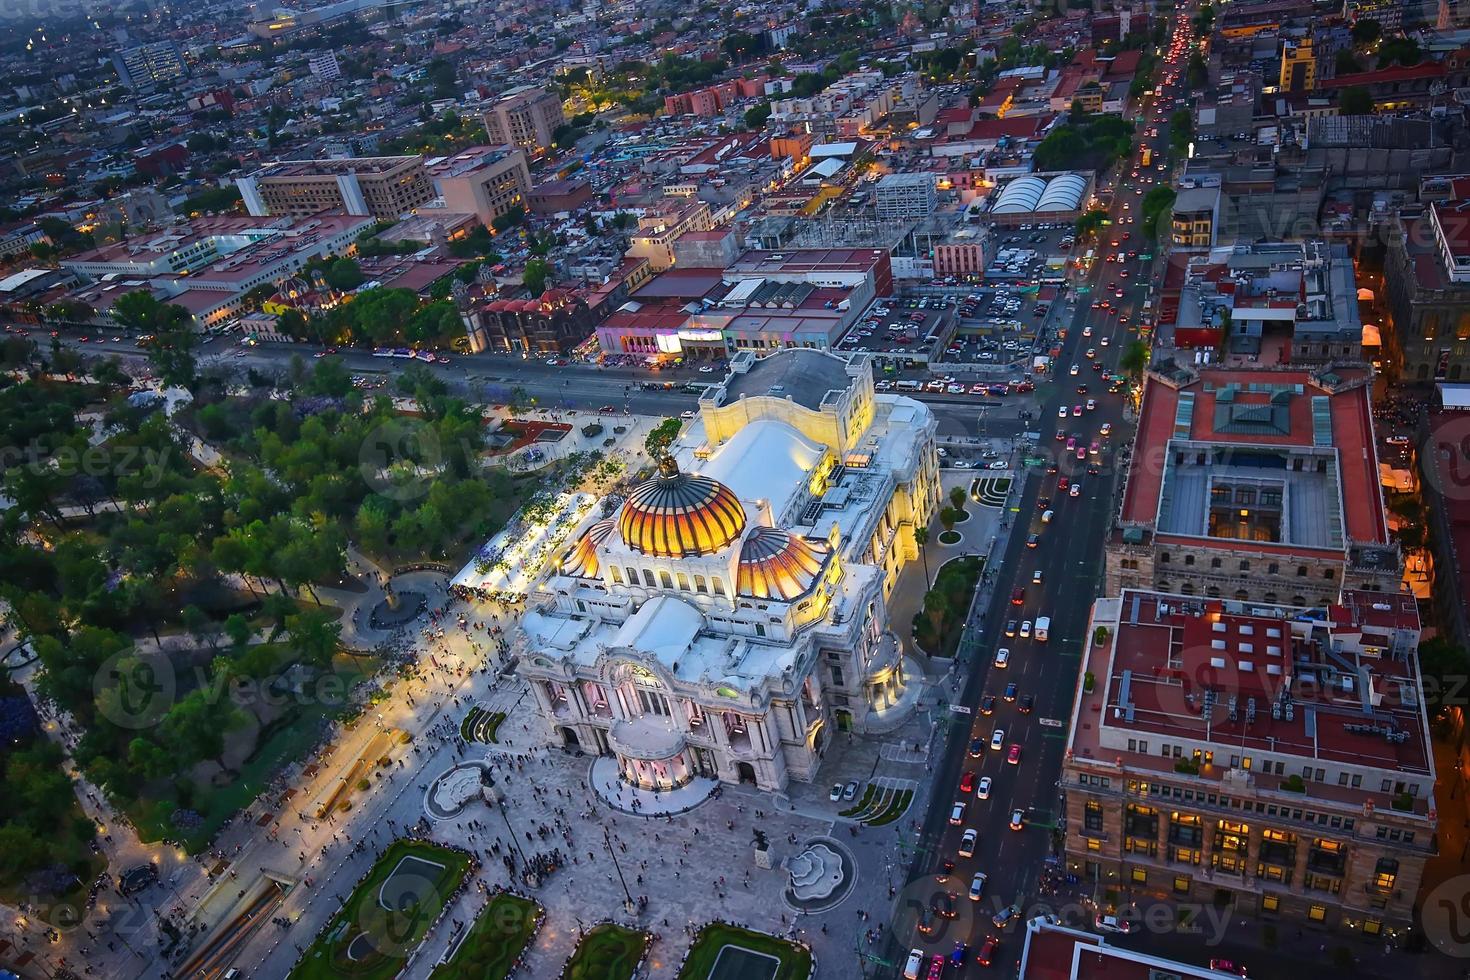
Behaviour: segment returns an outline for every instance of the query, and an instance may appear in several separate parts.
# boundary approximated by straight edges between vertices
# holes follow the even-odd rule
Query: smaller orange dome
[[[828,549],[824,544],[793,535],[782,529],[760,526],[747,538],[742,547],[737,576],[737,594],[744,596],[788,601],[809,592],[821,571]]]
[[[587,578],[598,578],[599,564],[595,548],[614,530],[614,523],[610,518],[593,524],[588,530],[565,555],[560,564],[560,569],[564,574]]]

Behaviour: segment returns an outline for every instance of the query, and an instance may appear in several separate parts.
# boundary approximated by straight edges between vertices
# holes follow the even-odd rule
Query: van
[[[920,390],[922,386],[920,382],[912,380],[901,380],[896,383],[896,389],[903,391],[916,391]]]
[[[1050,622],[1049,617],[1045,616],[1040,616],[1035,620],[1034,629],[1034,638],[1036,642],[1046,642],[1048,638]]]
[[[908,980],[918,980],[923,964],[924,954],[922,950],[918,949],[912,949],[909,954],[904,969],[904,977]]]

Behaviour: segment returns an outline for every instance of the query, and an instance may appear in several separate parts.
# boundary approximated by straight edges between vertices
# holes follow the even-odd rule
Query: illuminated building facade
[[[939,501],[934,415],[918,401],[874,392],[870,359],[795,348],[759,358],[749,351],[735,355],[728,378],[701,397],[699,418],[687,426],[653,477],[592,518],[536,591],[512,647],[544,720],[564,745],[615,757],[625,780],[645,788],[672,788],[698,775],[782,792],[791,779],[812,780],[834,730],[860,730],[895,720],[911,703],[902,648],[889,627],[886,601],[902,566],[917,557],[911,529],[927,523]]]

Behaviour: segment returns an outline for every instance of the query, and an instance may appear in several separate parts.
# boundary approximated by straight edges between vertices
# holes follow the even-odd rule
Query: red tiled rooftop
[[[1307,371],[1204,369],[1196,380],[1179,390],[1151,376],[1145,387],[1136,442],[1137,449],[1130,464],[1122,514],[1124,521],[1150,523],[1156,520],[1166,446],[1174,436],[1176,412],[1181,391],[1193,392],[1195,403],[1188,439],[1229,445],[1312,446],[1313,438],[1310,395],[1328,394]],[[1341,495],[1348,539],[1364,543],[1388,543],[1388,529],[1382,507],[1368,387],[1361,385],[1330,394],[1333,441],[1339,455]],[[1290,399],[1288,435],[1252,434],[1248,436],[1215,432],[1213,426],[1216,392],[1225,385],[1246,386],[1253,383],[1302,384],[1306,394]],[[1265,403],[1270,398],[1267,394],[1237,391],[1237,404]],[[1339,376],[1350,380],[1354,373],[1346,369],[1338,371]],[[1205,381],[1212,383],[1213,391],[1205,391]]]
[[[1397,83],[1421,79],[1439,78],[1444,76],[1446,72],[1445,64],[1438,61],[1425,61],[1412,66],[1396,65],[1372,71],[1339,75],[1333,78],[1318,80],[1318,88],[1330,90],[1350,87]]]

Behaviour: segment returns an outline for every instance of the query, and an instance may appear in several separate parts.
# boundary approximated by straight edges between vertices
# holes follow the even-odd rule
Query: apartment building
[[[1419,617],[1415,598],[1405,593],[1344,590],[1339,600],[1315,611],[1126,589],[1095,603],[1063,767],[1066,859],[1070,870],[1125,905],[1128,895],[1145,891],[1251,914],[1371,936],[1397,934],[1409,927],[1424,865],[1435,849],[1434,764],[1418,666]]]
[[[427,168],[430,179],[448,211],[475,215],[481,224],[489,227],[495,219],[517,207],[525,208],[530,188],[530,175],[525,153],[519,146],[479,146],[466,149],[450,157],[431,160]]]
[[[1371,371],[1366,365],[1331,365],[1315,370],[1291,368],[1156,367],[1147,374],[1119,517],[1105,547],[1106,595],[1139,589],[1270,604],[1325,606],[1336,601],[1341,589],[1396,591],[1402,578],[1402,557],[1390,539],[1382,501],[1370,403]]]
[[[538,87],[522,86],[507,91],[483,116],[490,143],[518,145],[533,157],[542,154],[551,146],[554,132],[566,122],[560,99],[554,94]]]
[[[1199,251],[1211,249],[1216,243],[1221,197],[1219,181],[1217,176],[1212,182],[1199,181],[1198,186],[1180,188],[1172,207],[1170,240],[1173,251]]]
[[[435,195],[422,158],[416,154],[403,156],[281,161],[266,164],[261,170],[236,180],[247,210],[253,216],[287,215],[299,218],[323,212],[370,216],[382,221],[395,221],[433,199]]]
[[[179,47],[174,41],[162,41],[133,47],[114,53],[112,61],[121,84],[130,89],[149,89],[188,77],[188,70]]]

